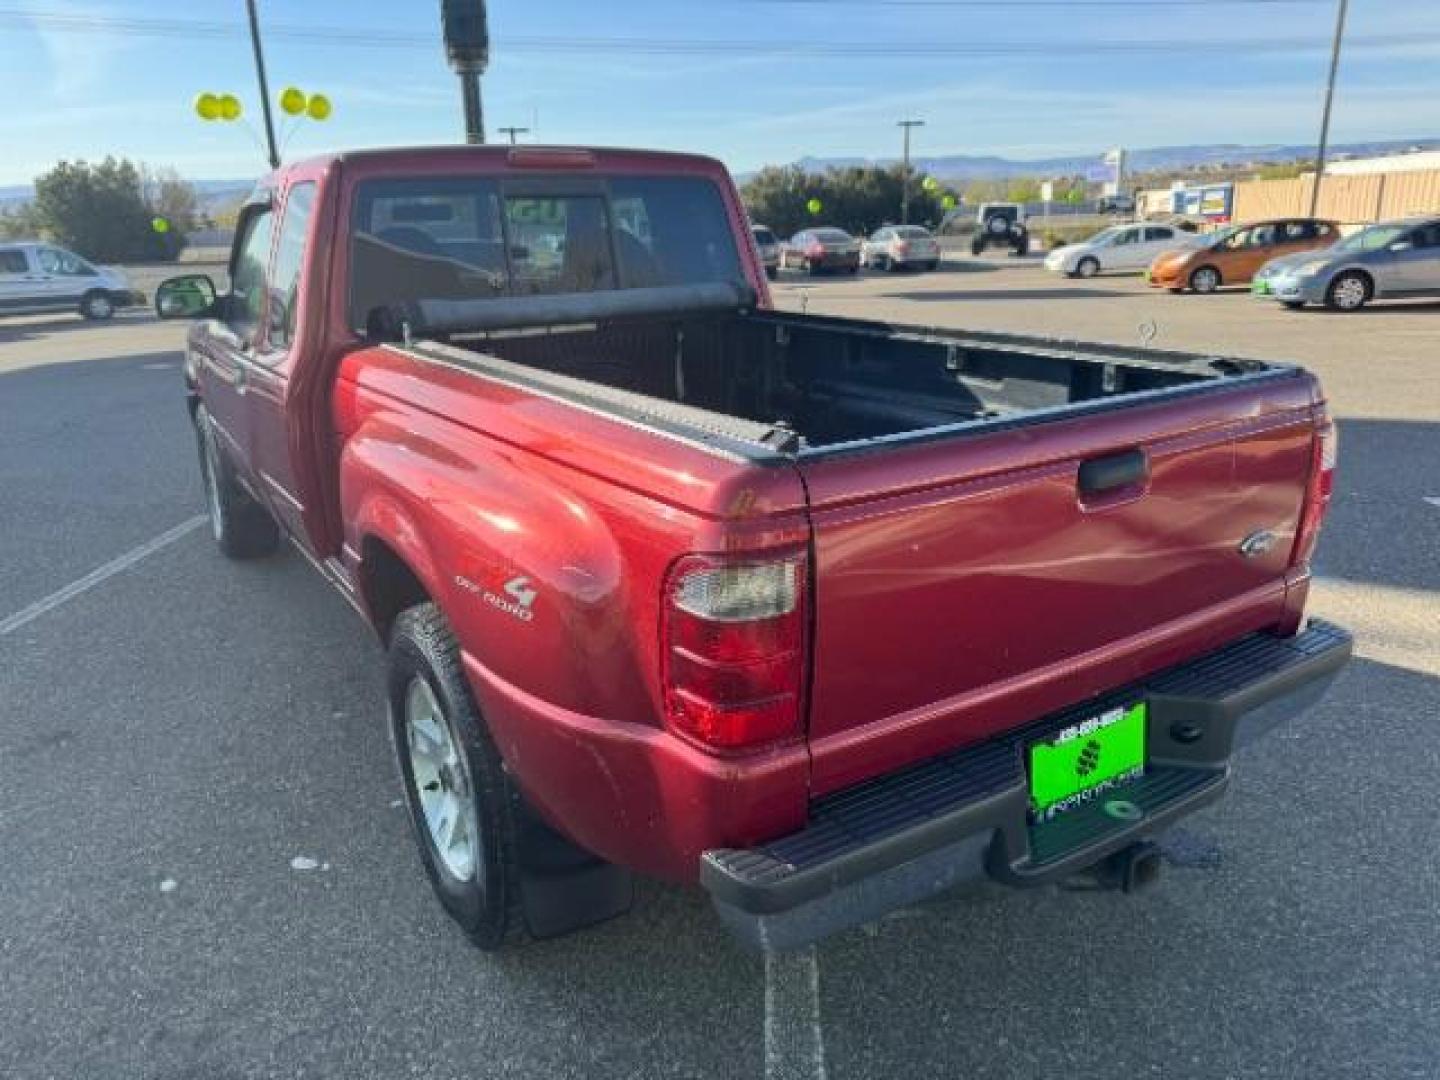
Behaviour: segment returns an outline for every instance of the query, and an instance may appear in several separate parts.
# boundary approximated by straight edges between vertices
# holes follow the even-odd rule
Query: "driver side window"
[[[236,335],[247,340],[252,338],[260,320],[265,300],[265,283],[273,229],[273,213],[268,207],[252,214],[247,220],[244,235],[233,267],[231,295],[224,320]]]

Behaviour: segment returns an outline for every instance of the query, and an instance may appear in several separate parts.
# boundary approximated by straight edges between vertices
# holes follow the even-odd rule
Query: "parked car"
[[[1017,203],[983,203],[976,210],[976,231],[971,243],[972,254],[978,256],[988,247],[1002,245],[1010,247],[1014,255],[1024,255],[1028,252],[1029,236],[1023,207]]]
[[[1168,224],[1133,224],[1107,228],[1086,241],[1057,248],[1046,256],[1044,264],[1049,272],[1087,279],[1101,272],[1118,271],[1143,271],[1159,255],[1170,250],[1189,247],[1197,243],[1195,235]]]
[[[117,268],[97,267],[71,251],[39,241],[0,242],[0,314],[24,314],[73,309],[89,320],[109,319],[118,308],[144,303],[144,297],[133,289],[123,271]]]
[[[1137,205],[1135,195],[1127,193],[1118,193],[1110,195],[1101,196],[1097,202],[1097,214],[1135,214]]]
[[[762,225],[754,225],[752,231],[766,276],[771,280],[775,280],[778,275],[781,245],[771,229]]]
[[[1311,559],[1332,486],[1335,439],[1318,380],[1296,366],[1026,336],[919,328],[773,310],[737,190],[718,161],[682,154],[572,148],[461,146],[360,151],[291,164],[264,180],[239,211],[228,295],[201,274],[169,280],[157,292],[162,317],[195,316],[182,364],[212,536],[228,557],[264,556],[288,536],[373,627],[385,651],[384,699],[420,860],[442,904],[480,947],[496,948],[512,934],[553,935],[624,911],[635,871],[704,887],[724,920],[748,941],[786,948],[973,877],[1037,886],[1089,868],[1128,890],[1160,872],[1154,836],[1225,792],[1235,750],[1313,702],[1350,655],[1346,632],[1304,615]],[[564,238],[562,259],[529,265],[544,233]],[[642,235],[618,223],[614,203],[647,223]],[[1303,770],[1306,741],[1279,746]],[[189,664],[225,662],[198,648]]]
[[[1335,221],[1306,218],[1288,218],[1231,227],[1201,239],[1200,246],[1162,254],[1152,264],[1148,273],[1149,285],[1179,293],[1187,289],[1200,293],[1211,293],[1221,286],[1248,284],[1254,275],[1265,263],[1278,256],[1328,247],[1340,237],[1339,228]]]
[[[922,269],[935,270],[940,260],[940,247],[934,236],[924,227],[912,225],[886,225],[876,231],[861,244],[859,265],[884,270]]]
[[[1267,263],[1255,277],[1251,291],[1259,296],[1272,298],[1295,310],[1313,302],[1341,311],[1356,311],[1371,300],[1440,296],[1440,217],[1419,217],[1373,225],[1344,239],[1323,251],[1285,256]]]
[[[830,227],[816,227],[796,233],[781,247],[779,269],[793,268],[804,270],[812,275],[831,270],[838,270],[852,274],[858,271],[860,256],[860,242],[842,229]]]

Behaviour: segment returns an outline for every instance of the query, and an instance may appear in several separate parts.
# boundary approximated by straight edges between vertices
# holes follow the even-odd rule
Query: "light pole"
[[[924,126],[925,121],[914,119],[906,119],[897,122],[897,126],[903,128],[903,158],[901,224],[908,224],[910,179],[910,151],[911,129],[915,127]]]
[[[488,65],[489,45],[485,0],[442,0],[442,26],[447,57],[452,68],[460,78],[467,144],[481,144],[485,142],[479,80]]]
[[[503,134],[508,136],[511,145],[515,145],[519,134],[527,134],[531,129],[527,127],[504,126],[497,129]]]
[[[269,95],[266,71],[259,30],[257,9],[255,0],[246,0],[249,25],[256,67],[267,141],[269,162],[271,169],[278,168],[280,163]]]
[[[1349,0],[1339,0],[1338,9],[1322,117],[1322,123],[1318,148],[1315,179],[1312,191],[1309,214],[1313,218],[1317,215],[1321,184],[1325,168],[1334,91]]]

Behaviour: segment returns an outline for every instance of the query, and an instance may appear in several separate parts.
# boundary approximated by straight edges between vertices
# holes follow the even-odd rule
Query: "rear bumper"
[[[1071,875],[1221,797],[1228,783],[1232,752],[1317,702],[1351,654],[1351,635],[1333,625],[1314,619],[1302,633],[1288,640],[1257,634],[1005,736],[851,788],[816,801],[805,829],[754,848],[707,851],[701,859],[701,879],[723,919],[747,942],[767,948],[792,947],[864,921],[967,880],[988,876],[1014,886],[1043,884]],[[1143,699],[1148,702],[1148,762],[1145,774],[1106,791],[1104,796],[1044,823],[1030,822],[1024,749],[1031,741],[1118,704]]]

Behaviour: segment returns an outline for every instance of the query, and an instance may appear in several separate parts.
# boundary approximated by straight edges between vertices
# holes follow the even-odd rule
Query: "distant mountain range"
[[[1127,171],[1178,170],[1220,165],[1256,165],[1314,157],[1314,144],[1266,145],[1209,144],[1127,150]],[[912,159],[918,170],[945,180],[993,179],[1023,176],[1044,178],[1081,175],[1101,162],[1101,152],[1090,155],[1074,155],[1031,160],[1020,160],[994,156],[953,155]],[[1440,138],[1345,143],[1332,146],[1330,156],[1367,157],[1403,152],[1413,147],[1440,148]],[[899,159],[850,157],[824,158],[806,156],[794,162],[809,171],[822,171],[827,168],[892,163]]]

